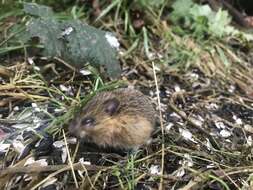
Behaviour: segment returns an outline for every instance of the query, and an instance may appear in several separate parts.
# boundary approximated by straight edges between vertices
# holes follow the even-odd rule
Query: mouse
[[[125,150],[136,149],[150,142],[152,133],[154,131],[156,122],[156,112],[149,97],[138,90],[129,88],[120,88],[110,91],[105,91],[99,92],[78,111],[69,125],[69,133],[86,142],[91,142],[101,147],[106,148],[127,149]]]

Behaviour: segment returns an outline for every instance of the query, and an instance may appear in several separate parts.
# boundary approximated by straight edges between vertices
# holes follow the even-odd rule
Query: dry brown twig
[[[40,166],[22,166],[8,167],[0,170],[0,177],[2,177],[5,175],[16,174],[20,174],[27,173],[25,174],[38,173],[47,172],[61,170],[66,171],[71,169],[71,167],[69,165],[65,164],[61,165],[56,165]],[[91,171],[106,170],[110,168],[111,167],[107,167],[92,165],[86,165],[78,162],[73,164],[73,169],[83,171],[83,167],[87,168],[86,169],[86,170]]]
[[[75,174],[72,161],[71,158],[68,146],[65,133],[63,129],[62,131],[64,139],[64,141],[68,157],[68,161],[71,168],[72,173],[76,188],[79,188],[77,180]]]
[[[164,139],[164,128],[162,116],[161,103],[160,101],[159,90],[156,74],[154,63],[155,62],[152,62],[152,66],[154,77],[154,79],[156,87],[157,98],[159,111],[159,117],[161,126],[162,138],[162,147],[161,156],[162,154],[161,163],[161,175],[165,174],[164,173],[164,162],[165,152],[164,148],[165,150]],[[161,176],[160,181],[159,190],[162,190],[163,188],[163,179]]]

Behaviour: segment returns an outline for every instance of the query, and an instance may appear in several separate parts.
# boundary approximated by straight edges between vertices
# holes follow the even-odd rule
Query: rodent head
[[[120,100],[115,97],[110,98],[104,101],[101,98],[100,100],[96,100],[96,98],[87,104],[71,123],[69,127],[70,133],[71,133],[78,137],[82,138],[86,138],[88,139],[98,134],[95,133],[102,133],[102,130],[105,136],[106,132],[106,129],[108,133],[110,131],[104,127],[112,124],[111,123],[114,116],[115,117],[116,117],[119,111],[120,107]]]
[[[99,93],[90,100],[74,118],[69,127],[69,132],[87,142],[92,142],[100,146],[118,147],[125,148],[137,147],[145,143],[149,139],[154,126],[155,116],[155,112],[148,98],[138,91],[129,89],[117,89],[112,91]]]

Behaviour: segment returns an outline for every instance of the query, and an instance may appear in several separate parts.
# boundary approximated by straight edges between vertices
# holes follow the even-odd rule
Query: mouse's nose
[[[70,133],[70,134],[75,135],[76,135],[77,127],[77,122],[74,118],[70,123],[68,128]]]

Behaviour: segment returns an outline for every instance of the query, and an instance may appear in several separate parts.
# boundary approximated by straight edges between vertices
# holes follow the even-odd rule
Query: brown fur
[[[81,112],[76,115],[69,128],[71,132],[77,136],[86,140],[91,141],[100,146],[107,147],[123,148],[125,149],[136,148],[144,144],[149,140],[155,124],[155,111],[147,96],[136,90],[121,88],[123,89],[118,89],[108,92],[101,92],[96,95],[83,107]],[[119,102],[119,106],[117,110],[114,114],[110,115],[105,111],[105,102],[111,99],[116,98]],[[90,127],[86,127],[81,124],[82,118],[93,117],[95,120],[94,126]]]

